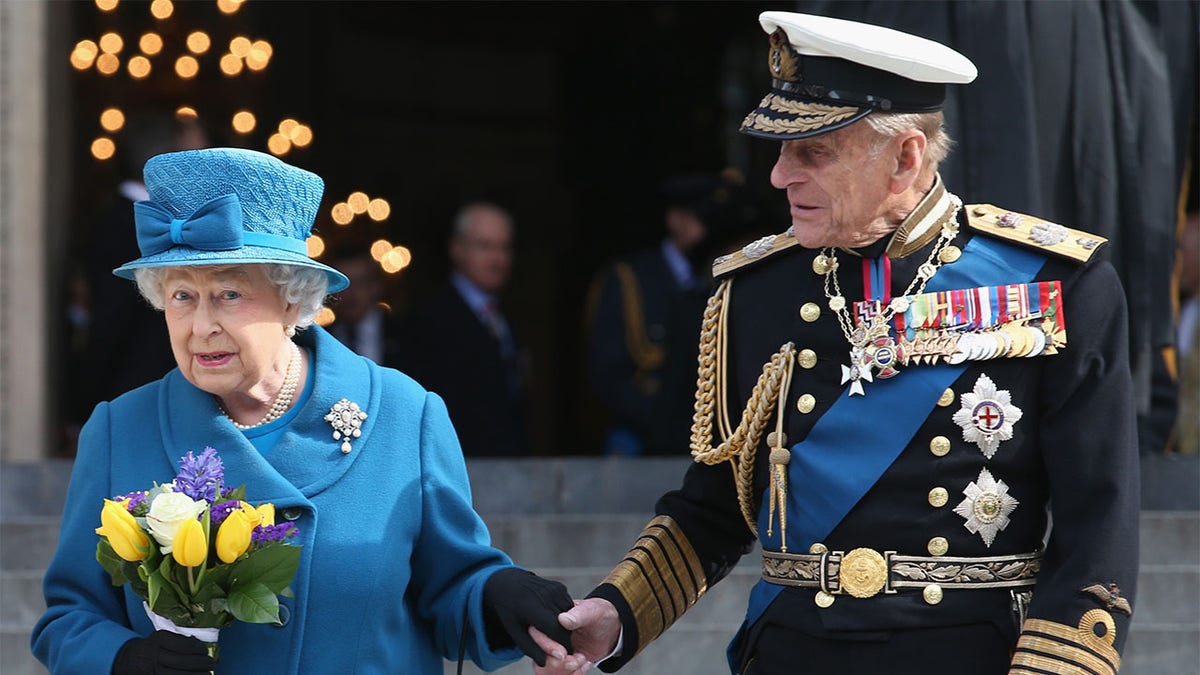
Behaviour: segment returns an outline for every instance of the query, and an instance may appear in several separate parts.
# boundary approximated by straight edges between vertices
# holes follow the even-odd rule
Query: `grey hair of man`
[[[508,225],[509,232],[514,231],[514,222],[510,213],[505,209],[494,203],[483,201],[474,201],[466,204],[457,211],[452,222],[451,239],[459,239],[467,234],[467,230],[477,212],[490,211],[501,215]]]
[[[944,114],[940,111],[921,113],[898,113],[874,112],[864,119],[881,138],[872,150],[877,153],[882,150],[886,140],[894,138],[903,132],[912,129],[920,130],[926,137],[927,141],[922,171],[935,171],[939,165],[948,155],[953,145],[953,141],[946,132],[944,126]]]
[[[281,298],[286,302],[296,304],[299,308],[296,325],[297,330],[311,325],[323,306],[328,292],[328,277],[323,270],[303,266],[274,263],[254,263],[262,266],[267,278],[278,288]],[[139,293],[158,311],[164,310],[164,289],[163,282],[170,267],[135,268],[134,273]],[[222,265],[218,266],[196,266],[211,269],[226,269],[233,266]]]

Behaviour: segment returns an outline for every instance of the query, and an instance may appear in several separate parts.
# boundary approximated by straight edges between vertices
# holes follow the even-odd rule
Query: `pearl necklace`
[[[302,362],[299,348],[295,343],[291,343],[292,351],[283,385],[273,401],[266,415],[257,423],[248,425],[237,422],[218,400],[218,404],[222,412],[238,430],[245,430],[261,426],[274,421],[286,413],[291,406],[299,381]]]

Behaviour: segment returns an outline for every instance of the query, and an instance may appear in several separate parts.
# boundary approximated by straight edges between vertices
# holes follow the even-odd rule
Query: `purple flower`
[[[207,446],[198,458],[194,457],[191,451],[181,458],[180,471],[175,480],[176,490],[195,500],[204,500],[210,503],[215,500],[220,486],[223,480],[223,464],[216,450]]]
[[[122,503],[131,514],[137,507],[145,502],[147,493],[144,491],[134,491],[122,496],[117,497],[113,500]]]
[[[252,532],[251,537],[252,545],[259,547],[271,543],[280,542],[298,535],[298,530],[292,523],[283,523],[278,525],[260,526],[256,527]]]
[[[240,502],[236,500],[230,500],[218,503],[211,507],[210,512],[210,521],[212,527],[218,527],[228,517],[229,513],[240,508]]]

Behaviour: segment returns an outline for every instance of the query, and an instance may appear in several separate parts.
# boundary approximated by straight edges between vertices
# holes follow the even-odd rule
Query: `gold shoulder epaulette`
[[[1078,230],[1072,229],[1031,216],[1010,211],[988,204],[975,204],[966,206],[970,228],[1018,245],[1036,249],[1045,253],[1086,263],[1097,250],[1107,242],[1105,238]]]
[[[714,259],[712,266],[713,279],[718,279],[732,272],[751,264],[762,260],[778,252],[795,246],[799,243],[789,230],[783,233],[775,235],[768,235],[746,245],[737,251]]]

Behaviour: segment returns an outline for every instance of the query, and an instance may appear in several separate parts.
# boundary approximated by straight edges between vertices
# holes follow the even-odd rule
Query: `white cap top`
[[[977,70],[974,64],[962,54],[940,43],[885,27],[828,17],[788,12],[770,11],[761,13],[759,20],[764,31],[770,34],[782,28],[794,50],[803,55],[840,58],[920,82],[955,84],[969,83],[977,77]]]

